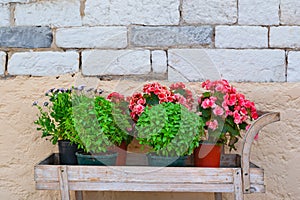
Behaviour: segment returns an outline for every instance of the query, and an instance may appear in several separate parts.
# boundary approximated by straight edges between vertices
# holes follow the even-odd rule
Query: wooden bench
[[[144,165],[145,157],[142,155],[132,153],[128,153],[127,166],[94,166],[72,165],[59,165],[58,154],[53,154],[35,166],[34,172],[35,172],[36,189],[41,190],[60,190],[62,200],[70,200],[69,191],[73,190],[77,200],[83,199],[82,195],[82,191],[141,191],[150,192],[154,191],[159,192],[211,192],[215,193],[215,200],[222,200],[222,193],[234,193],[235,200],[243,200],[244,194],[265,192],[264,177],[264,170],[250,162],[250,150],[256,134],[265,126],[269,124],[280,120],[280,114],[275,112],[260,113],[260,117],[253,123],[243,139],[243,146],[241,156],[236,154],[223,154],[221,160],[221,168],[203,168],[190,166],[186,167],[153,167]]]

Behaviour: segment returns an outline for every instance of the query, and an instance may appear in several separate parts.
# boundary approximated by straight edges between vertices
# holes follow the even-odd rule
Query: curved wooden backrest
[[[243,179],[243,192],[246,193],[251,193],[250,182],[250,153],[252,144],[257,133],[265,126],[269,124],[280,120],[280,113],[278,112],[261,112],[259,113],[260,117],[257,120],[253,122],[251,126],[247,132],[244,138],[242,153],[241,158],[241,163]]]

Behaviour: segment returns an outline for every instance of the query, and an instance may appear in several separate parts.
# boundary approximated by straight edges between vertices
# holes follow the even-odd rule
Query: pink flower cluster
[[[171,89],[169,89],[165,86],[162,85],[157,82],[153,82],[155,83],[151,83],[144,85],[143,89],[143,93],[135,93],[130,99],[129,104],[129,108],[131,112],[131,116],[133,120],[137,121],[138,117],[142,114],[146,106],[152,106],[151,103],[153,104],[153,100],[159,102],[155,102],[159,104],[165,102],[170,102],[182,104],[188,108],[191,108],[190,103],[191,103],[193,102],[192,97],[192,92],[186,89],[184,84],[182,83],[178,83],[171,85]],[[185,92],[186,96],[180,94],[178,90],[182,90]]]
[[[156,82],[154,83],[152,83],[144,85],[143,90],[144,93],[149,95],[153,95],[153,94],[157,96],[159,100],[159,103],[168,102],[174,102],[175,98],[173,93],[170,91],[169,91],[167,87],[160,84]]]
[[[133,120],[137,121],[139,116],[142,114],[146,106],[147,101],[146,98],[153,98],[154,96],[158,98],[159,102],[157,103],[170,102],[175,102],[176,98],[172,92],[168,90],[168,88],[156,82],[152,83],[151,83],[144,85],[143,90],[143,94],[141,93],[136,93],[131,96],[129,103],[129,108],[131,112],[130,114]]]
[[[146,104],[146,100],[141,93],[134,93],[130,99],[129,103],[130,115],[133,120],[137,121],[138,117],[141,115],[145,108]]]
[[[120,102],[125,100],[124,97],[124,95],[120,95],[122,94],[115,92],[110,93],[107,97],[107,99],[111,101],[112,102],[116,103],[120,103]]]
[[[170,88],[173,92],[175,95],[176,100],[181,104],[185,106],[190,109],[192,109],[193,103],[194,101],[192,92],[186,88],[185,84],[181,82],[179,82],[171,85]]]
[[[234,123],[238,125],[243,123],[243,122],[247,123],[248,120],[258,119],[258,115],[254,103],[246,99],[244,95],[237,92],[235,88],[228,83],[228,81],[224,80],[212,81],[208,80],[202,83],[202,87],[210,92],[209,97],[205,97],[201,96],[198,100],[198,104],[204,109],[212,109],[213,115],[218,116],[225,118],[232,116],[234,120]],[[206,124],[211,130],[216,130],[218,126],[218,121],[211,117],[211,120],[206,122]]]

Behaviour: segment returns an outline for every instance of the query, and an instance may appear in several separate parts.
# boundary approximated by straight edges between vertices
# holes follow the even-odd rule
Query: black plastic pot
[[[75,153],[80,150],[78,150],[77,145],[69,143],[71,142],[67,140],[59,140],[58,143],[59,150],[59,154],[60,164],[65,165],[77,165],[77,159]]]

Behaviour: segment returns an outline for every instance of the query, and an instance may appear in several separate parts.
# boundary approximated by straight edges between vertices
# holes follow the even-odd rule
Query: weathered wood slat
[[[250,184],[250,187],[251,193],[265,193],[265,185],[259,184]]]
[[[39,190],[58,190],[60,189],[59,184],[58,182],[46,182],[38,181],[40,182],[36,182],[36,189]],[[251,193],[264,193],[265,191],[265,186],[260,184],[251,184]],[[78,190],[80,185],[85,185],[85,187],[84,188],[88,188],[90,184],[91,183],[81,182],[80,183],[76,182],[74,183],[70,182],[69,184],[70,190]],[[229,186],[231,184],[226,184],[226,188],[231,188],[228,192],[233,192],[233,185]],[[216,186],[215,190],[221,190],[217,187],[221,187],[224,185],[218,184],[214,184],[215,188]],[[207,184],[202,184],[203,186],[201,187],[207,187]],[[224,188],[222,192],[226,192]],[[93,185],[96,184],[96,185],[99,183],[93,183]],[[186,189],[185,192],[188,192],[188,189]],[[153,192],[156,192],[154,191],[156,190],[152,189]],[[146,186],[150,187],[150,184]],[[102,187],[100,188],[99,189],[100,192]],[[210,191],[213,192],[218,192],[216,191]],[[81,188],[82,191],[84,189],[82,188]],[[91,189],[87,189],[88,191]],[[106,190],[104,191],[108,191],[110,190]],[[116,191],[116,189],[113,190]],[[176,190],[172,191],[175,192],[175,191]],[[124,184],[126,184],[125,182]],[[149,188],[148,189],[149,191]]]
[[[110,182],[114,182],[116,179],[120,182],[130,182],[135,183],[139,182],[150,183],[233,183],[232,173],[233,173],[231,169],[223,168],[206,170],[202,169],[192,168],[170,168],[136,167],[121,167],[123,168],[115,167],[86,168],[74,167],[69,172],[69,180],[74,181],[87,181]]]
[[[234,194],[235,200],[242,200],[244,199],[243,196],[242,179],[242,174],[241,169],[236,169],[234,175]]]
[[[250,168],[250,183],[253,184],[262,184],[263,186],[264,182],[264,170],[263,170],[259,168]]]
[[[59,180],[59,185],[60,189],[61,197],[63,200],[68,200],[70,199],[69,192],[69,185],[67,171],[67,167],[65,166],[61,166],[61,168],[58,168]]]
[[[68,179],[69,181],[106,182],[113,182],[117,180],[120,182],[144,182],[149,183],[153,182],[168,183],[231,183],[234,181],[232,176],[233,172],[232,168],[190,168],[168,167],[161,168],[147,167],[132,167],[120,166],[116,167],[108,166],[68,166]],[[49,168],[41,167],[37,166],[35,172],[35,181],[54,181],[58,180],[57,174],[56,167]]]
[[[79,182],[69,182],[69,190],[96,191],[131,191],[154,192],[216,192],[227,193],[234,192],[234,188],[233,184],[166,184],[134,183],[121,183],[117,182],[113,183],[91,182],[93,183]],[[56,182],[38,182],[35,187],[40,190],[58,190],[60,185]]]
[[[251,193],[250,186],[250,158],[250,153],[252,144],[257,133],[265,126],[269,124],[280,120],[280,113],[276,112],[271,112],[269,113],[265,113],[262,115],[255,121],[253,123],[247,132],[245,137],[244,140],[242,151],[241,162],[242,171],[243,175],[243,189],[244,193]]]

